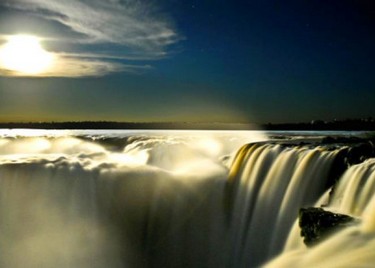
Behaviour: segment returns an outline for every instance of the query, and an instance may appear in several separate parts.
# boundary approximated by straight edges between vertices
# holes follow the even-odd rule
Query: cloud
[[[95,76],[96,77],[100,76],[104,76],[110,73],[120,72],[137,73],[153,68],[149,65],[134,65],[119,63],[108,61],[101,59],[94,59],[78,57],[68,57],[59,55],[61,56],[57,56],[52,67],[42,73],[29,75],[21,72],[13,71],[0,68],[0,76],[27,77],[70,77],[74,78],[83,77]]]
[[[75,70],[79,67],[84,67],[78,72],[73,72],[61,67],[58,72],[46,73],[42,76],[71,76],[100,75],[120,71],[135,71],[143,69],[145,65],[130,64],[123,64],[125,59],[138,60],[154,60],[163,58],[169,55],[170,46],[183,39],[175,28],[172,20],[154,4],[148,1],[130,0],[20,0],[7,0],[1,4],[6,10],[20,13],[31,18],[37,18],[39,22],[55,27],[59,26],[63,31],[55,31],[52,35],[50,28],[42,37],[47,41],[54,44],[55,53],[62,59],[58,64],[66,63],[69,68]],[[70,57],[58,53],[63,52],[62,44],[68,44]],[[16,28],[20,33],[25,26],[21,25]],[[0,75],[7,75],[8,71],[2,70]],[[82,53],[91,57],[78,56]],[[96,52],[90,54],[91,50]]]
[[[165,46],[172,44],[178,41],[180,37],[173,28],[170,21],[162,16],[156,13],[157,8],[144,2],[132,0],[93,0],[89,1],[85,0],[14,0],[7,2],[7,6],[22,10],[26,12],[31,12],[35,15],[43,17],[49,20],[57,21],[69,27],[74,31],[83,34],[87,37],[79,41],[83,42],[104,43],[109,42],[124,45],[131,47],[158,51],[163,50]]]

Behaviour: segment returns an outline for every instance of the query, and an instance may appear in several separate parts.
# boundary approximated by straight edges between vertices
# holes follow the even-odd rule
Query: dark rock
[[[364,143],[361,143],[351,147],[348,152],[346,159],[346,162],[348,166],[349,166],[360,163],[366,160],[367,159],[375,156],[375,151],[372,142],[368,142]]]
[[[330,205],[331,197],[335,190],[336,184],[338,180],[342,175],[350,166],[361,163],[370,158],[375,157],[375,149],[374,142],[369,140],[366,142],[356,144],[352,144],[341,149],[335,158],[330,169],[327,182],[326,183],[326,189],[331,188],[329,195],[330,196],[329,201],[326,205]]]
[[[330,144],[338,142],[336,140],[336,139],[330,136],[326,136],[328,137],[324,137],[321,142],[323,144]]]
[[[328,178],[326,182],[326,187],[324,188],[328,189],[330,188],[335,185],[338,180],[347,169],[348,167],[348,163],[347,165],[346,160],[348,153],[349,148],[344,148],[339,151],[336,156],[333,162],[329,171]]]
[[[347,215],[334,213],[324,210],[321,208],[310,207],[312,208],[301,208],[299,212],[299,225],[301,229],[301,236],[304,237],[304,243],[309,247],[314,245],[326,238],[334,232],[350,225],[357,221],[352,217]]]
[[[327,136],[323,138],[321,142],[323,144],[350,144],[364,142],[367,140],[362,138],[356,137],[337,137]]]

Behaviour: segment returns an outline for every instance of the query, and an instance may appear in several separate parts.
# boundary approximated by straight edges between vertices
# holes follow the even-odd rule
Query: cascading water
[[[253,143],[243,146],[232,160],[226,156],[241,144],[253,141],[266,140],[262,135],[236,139],[233,133],[220,138],[204,133],[197,138],[191,133],[185,136],[165,133],[158,136],[128,133],[122,136],[99,135],[80,138],[67,136],[47,137],[42,135],[26,138],[13,136],[0,138],[0,267],[233,267],[257,267],[281,252],[279,257],[268,265],[272,267],[304,267],[306,254],[313,262],[322,253],[319,246],[307,250],[301,242],[297,227],[290,231],[297,218],[299,208],[314,205],[322,194],[327,191],[321,199],[328,203],[328,181],[332,181],[332,169],[342,147],[330,149],[308,145],[284,145],[280,143]],[[329,203],[329,209],[363,218],[361,225],[352,227],[330,244],[331,250],[339,252],[339,247],[354,233],[360,233],[358,241],[346,250],[363,251],[362,260],[375,246],[371,238],[373,232],[375,207],[374,194],[374,161],[370,160],[348,170],[336,185]],[[289,233],[287,247],[282,251]],[[288,256],[296,260],[295,264]]]
[[[232,195],[234,201],[231,210],[232,219],[230,225],[230,260],[229,267],[253,267],[259,265],[269,258],[275,255],[281,250],[288,232],[297,216],[299,208],[308,205],[312,205],[316,199],[325,189],[332,163],[339,150],[328,151],[321,148],[296,147],[268,144],[251,144],[243,147],[239,152],[233,163],[229,178]]]
[[[375,248],[375,159],[369,159],[366,162],[353,166],[346,171],[335,186],[333,194],[329,198],[329,204],[326,209],[332,211],[351,215],[358,219],[358,222],[334,234],[314,247],[308,249],[300,243],[295,243],[299,234],[294,230],[291,232],[288,243],[283,253],[277,258],[268,264],[267,267],[355,267],[374,267],[375,260],[375,256],[374,252]],[[322,201],[328,199],[328,192],[317,202],[316,206],[322,205]]]

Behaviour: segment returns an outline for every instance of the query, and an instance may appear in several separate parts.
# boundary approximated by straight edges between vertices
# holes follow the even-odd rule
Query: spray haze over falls
[[[334,256],[353,256],[344,264],[370,263],[374,260],[370,250],[374,250],[373,232],[375,177],[373,159],[346,169],[346,165],[336,168],[348,154],[350,146],[343,144],[333,146],[297,145],[280,142],[262,142],[267,139],[261,132],[104,132],[32,132],[30,137],[21,137],[10,131],[4,131],[0,143],[0,266],[7,267],[255,267],[271,260],[269,267],[305,267],[322,261],[325,265],[335,260]],[[296,222],[299,208],[327,204],[330,210],[352,215],[360,219],[360,224],[350,227],[312,248],[307,249],[302,242]],[[334,192],[329,197],[329,188],[335,179],[339,179]],[[328,247],[332,253],[324,255]]]

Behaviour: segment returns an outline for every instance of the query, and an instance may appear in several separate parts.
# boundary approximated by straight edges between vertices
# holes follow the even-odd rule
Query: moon
[[[7,41],[4,45],[0,47],[0,68],[15,72],[21,75],[36,75],[41,74],[46,71],[50,68],[54,59],[54,55],[43,48],[40,42],[40,38],[30,35],[15,35],[8,37]]]

